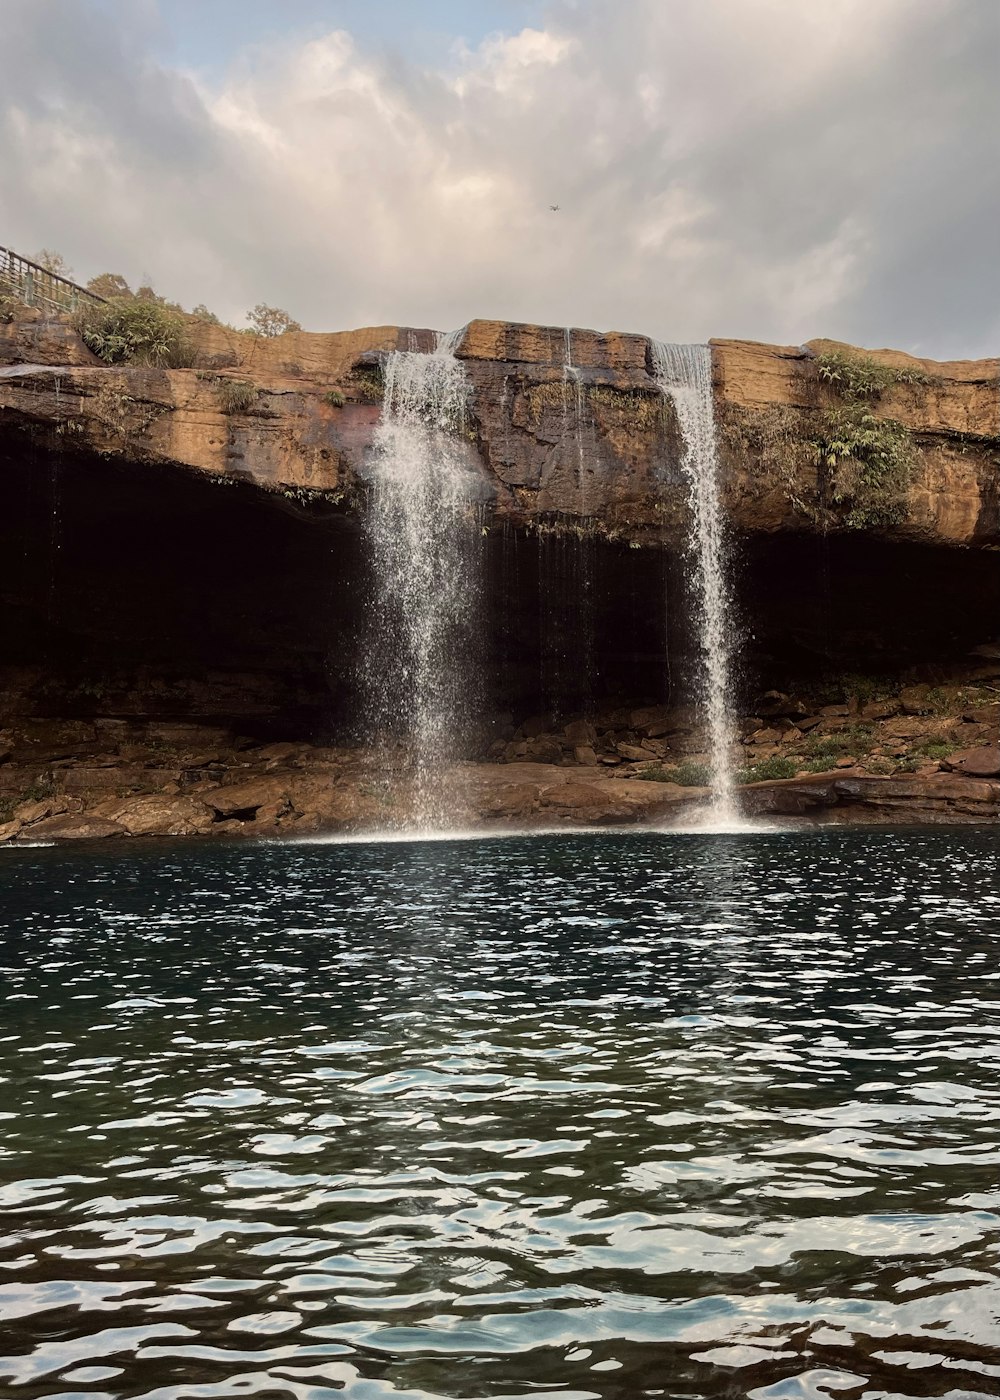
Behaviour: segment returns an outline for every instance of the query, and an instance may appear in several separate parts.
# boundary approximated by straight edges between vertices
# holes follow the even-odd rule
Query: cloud
[[[708,0],[634,0],[612,7],[595,0],[554,0],[533,27],[491,37],[435,70],[360,46],[345,29],[238,55],[213,83],[153,61],[156,10],[148,4],[100,8],[90,0],[7,0],[5,86],[0,96],[0,219],[14,247],[58,246],[81,274],[117,269],[189,304],[204,301],[231,319],[259,300],[282,304],[312,329],[392,322],[449,328],[478,315],[632,330],[678,340],[734,335],[795,343],[818,334],[948,356],[993,354],[1000,339],[996,236],[1000,213],[996,150],[1000,94],[995,78],[1000,9],[994,0]]]

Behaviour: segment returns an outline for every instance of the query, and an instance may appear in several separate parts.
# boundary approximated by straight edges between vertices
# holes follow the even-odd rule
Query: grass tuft
[[[222,410],[226,415],[245,413],[255,404],[258,394],[257,388],[248,381],[223,379],[216,384],[216,393]]]

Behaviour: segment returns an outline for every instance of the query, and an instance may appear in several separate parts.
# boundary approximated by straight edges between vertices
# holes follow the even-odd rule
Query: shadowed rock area
[[[363,534],[371,437],[380,415],[382,357],[391,349],[431,349],[433,334],[396,328],[263,339],[200,323],[191,369],[111,367],[93,357],[67,321],[24,309],[0,328],[0,458],[4,472],[0,780],[3,840],[136,834],[356,829],[405,821],[408,758],[395,735],[371,735],[358,694],[373,587]],[[905,436],[910,462],[894,496],[868,501],[827,440],[843,404],[821,371],[848,352],[825,341],[794,349],[725,341],[713,344],[714,381],[738,623],[740,754],[752,810],[833,819],[977,820],[995,818],[1000,557],[1000,454],[997,361],[937,364],[879,351],[875,362],[904,376],[880,390],[869,411]],[[690,708],[697,640],[692,634],[687,494],[674,410],[653,381],[646,337],[473,321],[458,345],[470,386],[466,457],[480,481],[481,565],[486,584],[478,652],[480,711],[457,742],[455,821],[534,825],[671,819],[698,803],[705,742]],[[901,696],[915,686],[939,692],[927,712],[940,730],[907,726]],[[226,384],[248,385],[247,407],[227,410]],[[847,749],[819,742],[849,718]],[[762,779],[758,765],[784,759]]]

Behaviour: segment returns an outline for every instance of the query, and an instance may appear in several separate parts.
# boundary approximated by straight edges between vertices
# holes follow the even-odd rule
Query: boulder
[[[19,839],[24,837],[49,841],[92,840],[123,836],[127,834],[121,825],[97,816],[79,813],[64,813],[48,817],[21,831]]]
[[[886,719],[898,714],[901,708],[901,703],[899,699],[892,700],[872,701],[863,705],[860,711],[862,718],[872,720]]]
[[[12,814],[12,818],[23,826],[36,823],[52,815],[65,811],[67,803],[51,798],[26,801],[15,808]]]
[[[527,757],[536,762],[548,764],[559,764],[564,756],[562,746],[558,740],[551,736],[539,736],[529,740],[527,746]]]
[[[573,781],[544,788],[541,793],[541,801],[545,805],[569,808],[600,807],[606,803],[606,797],[601,787],[591,784]]]
[[[207,831],[213,824],[213,814],[203,803],[191,797],[158,794],[137,796],[102,803],[89,814],[115,824],[132,836],[167,835],[191,835]]]
[[[672,782],[667,782],[613,778],[602,778],[595,784],[617,807],[626,809],[634,819],[652,818],[672,807],[696,803],[708,795],[710,789],[686,787]]]
[[[304,743],[276,742],[247,753],[246,757],[256,765],[262,765],[268,769],[272,769],[292,759],[298,758],[308,753],[310,745]]]
[[[764,693],[757,708],[757,713],[764,717],[776,717],[795,718],[804,717],[809,714],[809,709],[802,700],[790,696],[782,692],[773,690]]]
[[[977,778],[987,778],[1000,776],[1000,745],[990,745],[959,750],[942,761],[942,766],[950,770]]]
[[[249,817],[266,804],[287,800],[290,779],[288,774],[275,774],[221,787],[204,793],[203,800],[223,818],[232,817],[239,813]]]
[[[60,774],[59,784],[64,792],[78,794],[124,792],[130,789],[160,787],[169,782],[180,780],[180,769],[150,769],[134,764],[112,766],[108,765],[94,766],[83,764],[67,768]]]
[[[932,713],[934,708],[933,703],[928,698],[931,687],[927,685],[918,685],[903,688],[898,698],[901,710],[904,714],[913,715],[923,715]]]
[[[1000,783],[979,780],[953,772],[879,777],[859,775],[818,776],[757,785],[744,791],[743,799],[749,812],[756,814],[804,814],[814,809],[831,808],[830,819],[840,821],[843,808],[849,821],[898,821],[922,823],[975,822],[995,820],[1000,812]]]
[[[480,796],[477,806],[481,816],[495,818],[522,819],[528,816],[538,808],[540,789],[537,784],[525,783],[505,783],[495,788],[488,790]]]
[[[971,708],[963,712],[962,719],[967,722],[997,727],[1000,723],[1000,703],[993,703]]]
[[[145,725],[145,738],[149,740],[172,746],[197,748],[210,747],[216,748],[221,747],[228,748],[232,746],[234,737],[232,731],[221,726],[189,722],[150,722]]]

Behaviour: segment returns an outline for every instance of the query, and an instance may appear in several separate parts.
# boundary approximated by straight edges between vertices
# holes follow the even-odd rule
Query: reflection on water
[[[0,869],[6,892],[0,956],[8,994],[0,1037],[0,1293],[3,1395],[121,1397],[529,1397],[746,1396],[757,1398],[1000,1395],[1000,1012],[998,831],[574,837],[338,846],[5,852]]]

